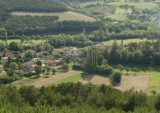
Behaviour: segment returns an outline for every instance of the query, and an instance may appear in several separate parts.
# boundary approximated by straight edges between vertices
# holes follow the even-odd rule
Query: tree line
[[[58,19],[58,17],[56,16],[36,16],[35,17],[31,16],[14,16],[10,18],[0,26],[2,26],[2,28],[6,29],[5,31],[0,34],[3,35],[4,35],[4,32],[7,32],[8,36],[12,36],[21,35],[19,36],[26,35],[39,35],[48,34],[65,33],[80,33],[83,31],[83,27],[84,29],[85,27],[87,32],[92,32],[93,30],[97,30],[100,26],[101,24],[98,22],[93,22],[75,21],[57,21]]]

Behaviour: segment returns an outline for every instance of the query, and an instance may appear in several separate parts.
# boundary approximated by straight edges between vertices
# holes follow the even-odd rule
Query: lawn
[[[160,72],[152,72],[151,75],[151,81],[149,90],[148,94],[149,93],[150,95],[153,90],[157,92],[158,93],[160,93]]]
[[[107,16],[113,20],[123,21],[127,20],[127,15],[132,13],[132,11],[129,7],[129,9],[125,9],[117,7],[114,13],[115,14],[108,14]]]
[[[125,21],[127,19],[126,15],[118,14],[110,14],[106,17],[112,18],[110,19],[120,21]]]
[[[69,21],[73,20],[74,21],[92,21],[90,22],[95,21],[95,19],[91,17],[78,13],[70,11],[66,11],[68,12],[59,12],[55,13],[57,12],[51,13],[45,13],[37,12],[39,13],[35,12],[37,13],[33,12],[12,12],[12,15],[19,16],[24,16],[28,15],[33,16],[58,16],[59,17],[59,21],[65,21],[63,20]]]
[[[132,3],[118,2],[111,2],[113,3],[109,3],[109,5],[118,6],[124,5],[135,6],[137,8],[142,10],[147,9],[152,9],[158,7],[158,5],[154,3],[149,2],[145,3]]]
[[[74,75],[69,77],[65,79],[55,82],[54,84],[59,84],[64,83],[75,82],[80,80],[82,75],[80,74],[76,74]]]
[[[130,43],[133,42],[141,42],[146,41],[146,38],[142,39],[137,39],[139,38],[135,39],[129,39],[123,40],[123,44],[125,45]],[[112,43],[116,40],[110,40],[111,41],[102,42],[105,44],[114,44]],[[121,44],[122,42],[122,40],[117,40],[116,39],[117,44]]]

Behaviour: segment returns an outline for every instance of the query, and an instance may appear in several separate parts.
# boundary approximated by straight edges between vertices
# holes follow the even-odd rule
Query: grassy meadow
[[[92,21],[90,22],[95,21],[95,19],[91,17],[78,13],[70,11],[66,11],[68,12],[59,12],[55,13],[57,12],[53,13],[43,13],[37,12],[39,13],[35,12],[37,13],[31,12],[12,12],[12,15],[17,16],[27,16],[25,15],[34,16],[58,16],[59,17],[59,21],[64,21],[64,20],[69,21],[73,20],[71,21]]]
[[[146,41],[146,38],[142,39],[136,38],[138,39],[129,39],[123,40],[123,44],[125,45],[130,43],[133,42],[141,42]],[[102,43],[106,44],[114,44],[112,43],[116,40],[114,40],[110,40]],[[122,40],[117,40],[116,39],[117,44],[122,44]]]
[[[125,5],[134,6],[139,9],[141,10],[148,9],[152,9],[158,7],[158,5],[154,3],[149,2],[145,3],[138,3],[124,2],[113,2],[108,4],[111,4],[109,5],[118,6]]]

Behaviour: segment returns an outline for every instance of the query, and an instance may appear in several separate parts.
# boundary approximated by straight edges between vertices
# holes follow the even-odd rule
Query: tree
[[[21,49],[20,45],[16,42],[11,42],[9,45],[9,50],[13,51],[17,51],[21,50]]]
[[[117,66],[117,70],[118,68],[121,72],[121,74],[124,69],[124,67],[120,64],[118,64]]]
[[[9,64],[9,68],[12,70],[17,70],[18,68],[18,67],[17,63],[13,62]]]
[[[112,47],[110,54],[110,61],[114,63],[115,62],[118,60],[118,46],[116,41],[114,41]]]
[[[85,71],[89,73],[94,73],[96,71],[97,67],[97,57],[96,48],[89,48],[88,51],[86,60],[85,64],[84,68],[85,66]]]
[[[39,66],[42,66],[42,61],[38,60],[40,61],[38,61],[35,63]]]
[[[156,110],[159,111],[160,111],[160,95],[159,95],[156,100],[155,105]]]
[[[52,69],[52,74],[55,75],[56,73],[56,69]]]
[[[84,46],[91,46],[95,44],[91,41],[86,41],[84,44]]]
[[[53,48],[52,47],[49,43],[45,43],[44,46],[44,50],[48,52],[48,53],[52,53]]]
[[[62,67],[63,71],[67,71],[65,72],[69,71],[69,65],[67,64],[63,64]]]
[[[113,84],[119,84],[121,81],[121,76],[122,76],[121,72],[117,71],[115,71],[112,76],[111,79]]]
[[[37,75],[42,73],[42,67],[40,66],[36,66],[35,68],[35,72]]]

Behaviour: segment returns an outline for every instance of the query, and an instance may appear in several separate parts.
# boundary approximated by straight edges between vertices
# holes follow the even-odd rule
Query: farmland
[[[149,95],[150,93],[151,95],[154,90],[157,94],[158,93],[160,92],[160,73],[158,72],[151,72],[151,82],[149,91]]]
[[[59,21],[64,21],[64,20],[69,21],[73,20],[71,21],[95,21],[95,19],[91,17],[78,13],[70,11],[67,12],[59,12],[55,13],[57,12],[51,13],[42,13],[38,12],[40,13],[36,12],[35,13],[33,12],[12,12],[12,15],[17,16],[28,16],[26,15],[33,16],[58,16],[59,17]]]
[[[132,3],[118,2],[113,2],[111,3],[110,4],[110,5],[117,6],[125,5],[134,6],[137,8],[142,10],[147,9],[152,9],[158,7],[158,5],[154,3]]]
[[[125,39],[127,40],[123,40],[123,44],[125,45],[131,43],[131,42],[136,43],[143,42],[147,40],[145,39]],[[116,40],[110,40],[111,41],[102,42],[105,44],[114,44],[112,43]],[[117,44],[122,44],[122,40],[117,40],[116,39]]]

